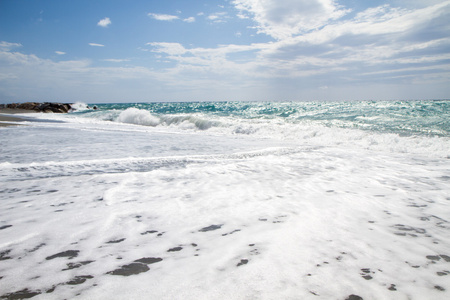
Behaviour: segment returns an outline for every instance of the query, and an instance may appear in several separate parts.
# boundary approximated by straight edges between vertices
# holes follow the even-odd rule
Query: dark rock
[[[49,289],[44,292],[48,293],[53,293],[57,286],[58,285],[55,285],[53,286]]]
[[[11,225],[3,225],[5,226],[0,226],[0,230],[1,230],[8,228],[13,226]]]
[[[8,250],[6,250],[2,252],[0,252],[0,261],[3,260],[7,260],[12,258],[7,255],[11,252],[11,249]]]
[[[241,261],[237,264],[237,268],[238,267],[242,265],[244,265],[248,263],[248,259],[241,259]]]
[[[445,288],[442,287],[438,285],[434,286],[434,288],[440,291],[445,291]]]
[[[62,270],[63,271],[74,269],[78,268],[84,265],[90,264],[91,263],[95,261],[80,261],[82,262],[73,263],[69,263],[67,264],[67,268]]]
[[[141,258],[137,260],[134,261],[136,262],[146,264],[151,264],[159,262],[163,260],[162,258],[146,257],[142,258]]]
[[[406,231],[411,231],[415,232],[419,234],[425,234],[426,232],[426,230],[422,228],[418,228],[410,226],[408,226],[401,224],[397,224],[392,227],[396,228],[397,230]],[[399,233],[398,235],[400,235]]]
[[[351,294],[353,295],[349,295],[345,300],[363,300],[363,298],[357,295]]]
[[[84,283],[87,279],[91,279],[94,277],[90,275],[85,275],[83,276],[77,276],[70,280],[71,281],[66,282],[66,284],[71,285],[78,285]]]
[[[233,230],[233,231],[228,233],[222,234],[222,236],[226,236],[230,234],[230,235],[237,232],[242,231],[239,229],[235,229],[237,230]]]
[[[69,112],[72,108],[70,104],[66,103],[62,103],[46,102],[42,103],[34,102],[25,102],[23,103],[14,103],[3,105],[0,108],[17,109],[32,110],[37,112],[56,113],[65,113]]]
[[[10,103],[12,104],[5,104],[7,105],[3,108],[16,109],[19,104],[15,103]]]
[[[393,291],[397,291],[396,286],[395,284],[391,284],[391,285],[388,289],[388,290]]]
[[[107,273],[107,274],[123,276],[130,276],[149,271],[150,269],[147,265],[140,263],[130,263],[132,264],[125,265],[113,271]]]
[[[50,256],[45,259],[47,260],[51,260],[55,258],[62,257],[69,257],[67,258],[71,259],[78,256],[79,251],[77,250],[66,250],[68,251],[61,252]]]
[[[36,106],[34,110],[40,111],[43,112],[64,113],[66,113],[70,110],[71,106],[67,104],[57,103],[52,103],[46,102]]]
[[[425,257],[430,260],[437,261],[441,259],[439,256],[433,255],[429,255]]]
[[[159,231],[154,230],[150,230],[142,233],[140,234],[143,235],[154,233],[157,233]]]
[[[450,256],[446,255],[442,255],[441,253],[440,257],[444,259],[446,262],[450,262]]]
[[[18,104],[16,108],[21,109],[30,110],[34,110],[35,108],[39,103],[31,102],[26,102],[24,103]]]
[[[180,247],[176,247],[172,248],[166,251],[169,252],[173,252],[180,251],[184,248]]]
[[[218,225],[211,225],[207,227],[205,227],[199,230],[199,232],[204,232],[211,231],[219,229],[224,225],[222,224]]]
[[[110,244],[119,243],[125,240],[125,238],[123,238],[121,239],[108,241],[107,243]]]
[[[31,298],[40,294],[42,293],[39,291],[31,291],[27,288],[16,292],[7,294],[0,296],[0,298],[11,299],[24,299]]]

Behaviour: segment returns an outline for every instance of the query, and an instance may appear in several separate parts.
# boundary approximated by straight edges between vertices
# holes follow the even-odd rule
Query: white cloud
[[[233,0],[232,2],[240,12],[238,16],[242,18],[252,18],[257,25],[258,32],[266,34],[274,38],[279,40],[318,29],[328,24],[330,20],[337,20],[350,11],[343,9],[332,0]]]
[[[61,55],[65,55],[66,53],[67,52],[59,51],[55,51],[56,54]]]
[[[228,18],[227,13],[225,12],[219,12],[211,14],[206,18],[209,20],[214,22],[215,23],[222,23],[226,22],[225,19]]]
[[[5,41],[1,41],[0,44],[0,50],[7,51],[9,51],[15,48],[23,46],[19,43],[10,43]]]
[[[427,27],[439,18],[445,20],[450,11],[450,0],[446,5],[441,3],[437,5],[415,10],[407,10],[383,6],[372,8],[357,14],[351,19],[347,19],[327,25],[302,35],[295,35],[273,42],[244,45],[220,45],[214,48],[186,48],[178,43],[147,43],[153,47],[150,51],[160,53],[166,61],[177,62],[166,69],[167,73],[174,77],[196,75],[202,77],[227,76],[238,73],[240,78],[252,78],[252,80],[268,80],[305,78],[309,81],[319,78],[339,78],[340,82],[353,82],[362,80],[360,74],[375,74],[381,69],[385,74],[389,74],[402,66],[411,71],[411,80],[421,78],[424,74],[414,74],[414,70],[430,70],[431,73],[449,72],[439,67],[449,59],[449,55],[442,55],[450,45],[450,41],[443,27],[435,39],[427,36],[417,36],[418,29],[427,32]],[[319,83],[316,88],[327,86],[331,89],[330,84]],[[389,78],[383,79],[384,82],[389,82]]]
[[[207,19],[213,21],[220,18],[218,17],[220,16],[214,15],[216,14],[212,14],[208,16]]]
[[[172,21],[180,18],[178,16],[163,14],[147,13],[149,14],[147,15],[156,20],[163,21]]]
[[[281,47],[305,44],[311,44],[318,45],[330,43],[339,38],[347,38],[357,40],[360,45],[362,40],[372,39],[375,44],[379,42],[381,37],[387,37],[391,35],[410,35],[425,28],[440,18],[445,19],[450,13],[450,1],[447,0],[438,4],[414,10],[395,8],[385,5],[378,7],[369,8],[364,11],[358,13],[354,18],[328,24],[317,30],[283,39],[275,43]],[[397,38],[390,38],[387,40],[394,44]],[[449,29],[444,27],[440,30],[442,33]]]
[[[81,97],[87,101],[115,99],[117,101],[129,99],[130,92],[128,83],[130,79],[138,82],[136,91],[132,91],[134,99],[144,100],[154,86],[162,86],[160,79],[167,79],[164,74],[160,74],[143,67],[94,67],[89,60],[61,61],[55,61],[40,58],[35,55],[29,55],[16,52],[5,52],[0,50],[0,96],[0,100],[17,101],[28,99],[37,99],[41,101],[78,101]]]
[[[93,43],[89,43],[90,46],[99,47],[104,47],[104,45],[103,44]]]
[[[151,42],[153,43],[148,43],[146,44],[154,47],[156,48],[152,50],[152,52],[161,53],[165,53],[171,55],[181,55],[187,52],[186,51],[186,50],[181,44],[177,43],[156,42]]]
[[[110,18],[106,17],[106,18],[100,20],[97,24],[97,25],[105,28],[109,26],[111,23],[111,22]]]
[[[393,8],[388,4],[386,4],[378,7],[373,7],[369,8],[364,11],[358,13],[355,18],[355,21],[374,22],[378,22],[383,21],[397,17],[398,17],[407,12],[407,9]]]
[[[130,59],[104,59],[101,61],[113,62],[115,63],[126,62],[130,61]]]
[[[195,20],[195,17],[190,17],[185,19],[182,21],[189,23],[195,22],[196,18]]]

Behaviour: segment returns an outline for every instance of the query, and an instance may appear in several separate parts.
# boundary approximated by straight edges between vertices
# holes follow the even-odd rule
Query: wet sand
[[[8,122],[20,122],[25,120],[23,118],[8,116],[9,115],[4,115],[0,113],[0,127],[13,126],[15,125],[16,126],[21,124],[11,123]]]
[[[20,122],[25,121],[25,119],[17,116],[10,116],[12,115],[22,113],[36,113],[35,111],[20,109],[0,109],[0,127],[13,126],[17,126],[21,124],[13,123],[8,123],[11,122]]]

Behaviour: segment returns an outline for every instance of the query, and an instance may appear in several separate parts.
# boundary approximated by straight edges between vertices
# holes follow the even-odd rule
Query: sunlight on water
[[[105,120],[120,120],[120,112],[127,110],[131,107],[149,112],[155,117],[160,119],[159,125],[151,122],[150,126],[180,124],[186,121],[196,126],[200,119],[217,122],[208,126],[197,126],[200,129],[207,129],[214,126],[233,126],[236,122],[244,120],[248,122],[265,120],[276,121],[286,124],[316,124],[330,127],[351,128],[408,135],[427,135],[450,136],[450,101],[362,101],[360,102],[290,102],[286,103],[268,102],[220,102],[176,103],[98,104],[99,111],[82,111],[76,114],[81,114],[85,117],[97,118]],[[139,124],[137,114],[135,124]]]
[[[274,103],[252,102],[113,104],[97,104],[95,109],[78,104],[83,109],[67,114],[32,114],[21,126],[1,127],[0,191],[0,298],[73,299],[313,299],[445,299],[449,297],[450,229],[450,168],[449,101],[360,102]]]

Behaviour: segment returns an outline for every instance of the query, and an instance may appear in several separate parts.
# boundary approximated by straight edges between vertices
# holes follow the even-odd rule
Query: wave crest
[[[71,104],[71,110],[74,111],[78,111],[76,112],[88,110],[89,108],[89,106],[85,103],[81,102],[78,102]]]
[[[144,126],[173,126],[181,128],[179,129],[192,130],[207,130],[213,127],[220,126],[220,123],[216,121],[212,121],[201,117],[188,114],[189,115],[166,115],[158,116],[152,115],[149,111],[132,107],[133,108],[128,108],[120,113],[116,120],[117,122],[124,123],[139,125]]]
[[[216,122],[208,120],[204,118],[197,117],[192,115],[182,115],[178,116],[165,116],[162,118],[162,122],[166,125],[171,126],[175,125],[179,126],[183,129],[193,129],[206,130],[219,125],[219,122]]]
[[[118,117],[117,121],[123,123],[133,124],[147,126],[156,126],[160,124],[160,119],[154,116],[149,112],[145,110],[141,110],[133,107],[122,111]]]

